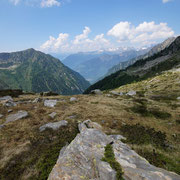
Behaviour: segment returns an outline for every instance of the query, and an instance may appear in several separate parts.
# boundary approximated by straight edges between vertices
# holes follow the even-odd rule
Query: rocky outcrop
[[[2,106],[9,107],[16,106],[17,105],[13,100],[11,96],[4,96],[0,98],[0,103],[4,105]]]
[[[118,96],[122,96],[124,94],[122,92],[110,91],[111,94]]]
[[[57,104],[57,100],[45,100],[44,102],[44,106],[49,107],[53,107]]]
[[[77,98],[73,97],[71,97],[70,100],[70,102],[73,102],[78,101]]]
[[[11,122],[24,118],[26,118],[28,116],[28,112],[26,111],[18,111],[17,113],[13,114],[7,116],[5,124]]]
[[[10,96],[2,96],[4,97],[0,97],[0,101],[13,101],[12,97]]]
[[[96,90],[92,90],[90,93],[92,94],[101,95],[104,93],[100,90],[98,89],[94,89]]]
[[[67,126],[68,122],[64,120],[61,121],[52,123],[48,123],[44,125],[39,128],[40,132],[41,132],[47,129],[48,128],[55,130],[56,130],[63,126]]]
[[[112,144],[115,156],[117,162],[119,162],[124,172],[123,177],[126,180],[179,180],[180,176],[176,174],[156,167],[148,163],[145,159],[141,157],[136,153],[128,146],[120,141],[124,137],[115,135],[107,136],[103,131],[99,129],[99,124],[96,128],[97,123],[93,123],[89,120],[83,123],[79,124],[79,128],[80,132],[72,142],[61,150],[59,157],[56,164],[50,174],[48,180],[64,180],[62,179],[70,180],[79,180],[84,179],[99,180],[116,180],[116,173],[107,162],[102,161],[104,154],[104,149],[107,144]]]
[[[136,91],[132,90],[130,91],[125,95],[133,96],[136,95]]]

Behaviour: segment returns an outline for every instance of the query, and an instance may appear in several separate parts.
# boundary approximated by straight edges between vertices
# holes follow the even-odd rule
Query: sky
[[[92,51],[106,49],[113,50],[118,47],[134,47],[138,48],[145,47],[161,42],[169,37],[180,35],[180,23],[179,19],[180,15],[180,0],[0,0],[0,52],[9,52],[22,50],[32,48],[48,53],[55,53],[59,54]]]

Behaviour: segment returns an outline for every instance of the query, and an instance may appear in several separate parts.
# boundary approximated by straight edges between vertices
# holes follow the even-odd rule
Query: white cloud
[[[82,34],[76,36],[73,42],[74,44],[78,44],[82,43],[82,41],[88,38],[88,35],[91,31],[89,27],[85,27],[85,29],[84,29]]]
[[[21,2],[27,4],[25,5],[35,6],[33,5],[37,6],[35,5],[42,7],[42,8],[49,7],[57,6],[61,6],[61,2],[58,0],[8,0],[15,5],[17,5]]]
[[[42,0],[41,3],[41,7],[49,7],[56,6],[60,6],[61,4],[59,1],[55,0]]]
[[[15,5],[16,5],[21,1],[19,0],[10,0],[10,2],[11,2]]]
[[[67,41],[69,36],[69,34],[65,33],[60,33],[57,39],[51,36],[49,37],[49,41],[48,39],[44,44],[41,45],[40,49],[45,51],[56,52],[60,50],[64,51],[69,46]]]
[[[129,46],[140,47],[153,44],[158,43],[167,38],[170,37],[174,36],[174,31],[169,27],[168,27],[167,23],[162,23],[156,24],[156,23],[152,21],[153,22],[144,22],[136,26],[132,25],[132,23],[128,22],[121,22],[117,24],[113,27],[107,33],[107,38],[103,33],[97,35],[93,38],[89,38],[89,33],[90,35],[91,30],[89,27],[85,27],[82,33],[78,35],[71,39],[69,39],[69,34],[64,33],[60,33],[58,37],[56,38],[50,35],[49,40],[48,40],[44,43],[41,45],[40,50],[47,52],[55,52],[60,53],[64,52],[69,53],[80,52],[95,51],[99,50],[112,48],[116,48],[120,46]],[[110,37],[110,36],[114,37],[115,41],[111,38]]]
[[[162,0],[163,3],[166,3],[171,1],[173,0]]]
[[[132,44],[137,43],[135,44],[139,44],[141,43],[143,45],[151,44],[155,42],[159,39],[164,39],[174,35],[174,31],[170,28],[168,27],[167,23],[163,23],[157,24],[156,25],[154,21],[150,22],[144,22],[140,24],[137,26],[132,25],[130,22],[121,22],[117,24],[111,29],[108,31],[107,35],[112,36],[116,38],[118,42],[128,42]]]
[[[121,22],[115,25],[112,29],[108,31],[107,35],[116,37],[118,40],[119,41],[123,41],[127,40],[132,37],[133,30],[133,26],[132,28],[131,23],[126,21],[127,22]]]
[[[83,52],[88,51],[92,51],[109,48],[114,46],[106,39],[105,40],[104,34],[101,34],[97,35],[92,39],[91,40],[88,36],[91,31],[89,27],[85,27],[82,34],[75,36],[73,40],[68,40],[69,35],[61,33],[57,39],[51,36],[49,38],[45,43],[41,45],[40,50],[48,52],[79,52],[79,51]]]

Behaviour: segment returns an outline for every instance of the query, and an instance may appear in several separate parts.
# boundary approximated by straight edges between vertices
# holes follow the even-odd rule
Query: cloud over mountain
[[[94,38],[89,38],[89,34],[91,33],[91,29],[89,27],[85,27],[82,33],[74,37],[70,37],[70,35],[66,33],[60,33],[58,37],[56,38],[52,36],[49,37],[49,40],[46,41],[41,45],[40,50],[48,52],[71,52],[88,51],[92,51],[110,48],[121,46],[125,44],[131,46],[139,47],[141,46],[150,45],[158,42],[169,37],[171,37],[175,34],[173,30],[169,27],[168,27],[167,23],[162,23],[156,24],[154,21],[150,22],[144,22],[136,26],[131,23],[127,21],[123,22],[120,22],[113,26],[106,34],[106,36],[104,33],[96,35]]]
[[[144,22],[140,24],[137,26],[132,25],[130,22],[121,22],[117,24],[111,29],[108,31],[107,35],[115,37],[119,42],[128,41],[132,44],[138,43],[142,43],[144,45],[150,44],[154,42],[159,39],[164,39],[166,38],[174,35],[174,31],[170,28],[168,27],[167,23],[163,23],[157,24],[156,25],[154,21],[150,22]]]
[[[64,33],[60,33],[58,37],[59,38],[56,38],[52,36],[49,37],[49,40],[42,44],[40,48],[42,51],[59,52],[69,52],[88,51],[94,51],[98,49],[107,48],[114,46],[104,37],[104,34],[101,34],[97,35],[92,39],[91,40],[88,36],[91,31],[89,27],[85,27],[82,33],[83,34],[76,35],[73,40],[69,40],[69,34]]]

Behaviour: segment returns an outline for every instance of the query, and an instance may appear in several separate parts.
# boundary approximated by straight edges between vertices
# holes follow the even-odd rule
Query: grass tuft
[[[114,169],[116,172],[116,179],[119,180],[124,180],[122,176],[123,174],[123,172],[120,164],[116,161],[112,145],[111,144],[107,144],[105,148],[104,158],[103,156],[102,160],[104,161],[108,163],[109,163],[113,170]]]

